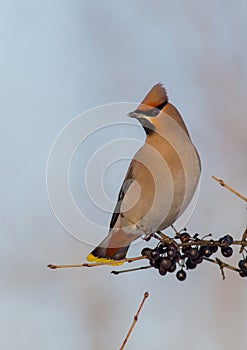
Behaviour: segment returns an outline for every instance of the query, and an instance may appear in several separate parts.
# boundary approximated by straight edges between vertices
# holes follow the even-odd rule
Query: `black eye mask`
[[[147,111],[143,111],[138,109],[134,111],[138,114],[142,114],[146,116],[153,117],[159,116],[158,115],[162,109],[167,103],[167,101],[166,101],[156,107],[148,110]]]
[[[146,116],[152,117],[156,117],[160,112],[160,110],[156,108],[151,109],[146,111],[143,111],[138,109],[134,111],[136,114]]]

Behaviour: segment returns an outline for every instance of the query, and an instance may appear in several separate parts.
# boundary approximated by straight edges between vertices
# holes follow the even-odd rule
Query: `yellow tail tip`
[[[86,257],[87,261],[91,262],[100,263],[105,263],[113,266],[122,265],[123,263],[124,262],[120,262],[116,260],[104,258],[102,258],[96,257],[91,253]]]

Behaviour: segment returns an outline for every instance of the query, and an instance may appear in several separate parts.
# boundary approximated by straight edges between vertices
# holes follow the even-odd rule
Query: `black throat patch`
[[[138,118],[138,119],[145,131],[147,135],[148,135],[152,134],[155,130],[155,126],[148,120],[145,118]]]

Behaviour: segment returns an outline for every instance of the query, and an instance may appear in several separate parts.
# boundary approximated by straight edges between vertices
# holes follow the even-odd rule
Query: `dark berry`
[[[164,251],[165,246],[163,244],[159,244],[157,248],[158,251],[162,254]]]
[[[211,248],[212,253],[216,253],[218,249],[218,246],[214,245],[215,246],[210,246],[210,250]]]
[[[187,232],[183,232],[185,233],[180,234],[180,239],[182,243],[186,243],[189,242],[190,238],[190,236]]]
[[[187,257],[189,254],[190,247],[182,247],[182,251]]]
[[[233,242],[233,237],[232,236],[228,234],[229,235],[224,236],[228,239],[230,246]]]
[[[245,258],[244,260],[240,260],[238,264],[239,268],[245,273],[247,273],[247,261]]]
[[[167,256],[170,258],[176,257],[175,256],[177,252],[177,248],[174,244],[170,244],[168,247],[167,252]]]
[[[158,249],[154,248],[156,249],[154,249],[151,251],[151,255],[152,259],[157,260],[155,259],[159,259],[160,255],[160,251],[159,253]]]
[[[170,267],[169,266],[168,272],[173,273],[176,269],[176,263],[174,262],[173,261]]]
[[[196,264],[198,264],[202,263],[203,259],[203,257],[204,256],[200,255],[197,257],[199,258],[193,259],[190,260]]]
[[[161,266],[160,265],[159,270],[160,275],[164,276],[165,275],[167,274],[167,270],[165,269]]]
[[[187,275],[185,271],[181,269],[181,270],[178,271],[176,275],[177,279],[180,281],[184,281],[185,280]]]
[[[198,258],[200,254],[198,249],[196,248],[190,248],[188,252],[189,257],[192,259],[196,259]]]
[[[188,258],[185,263],[187,269],[195,269],[197,265],[196,263],[189,258]]]
[[[233,249],[229,246],[227,247],[223,247],[221,248],[221,252],[224,257],[230,257],[233,253]]]
[[[233,238],[229,235],[225,235],[225,236],[219,239],[219,243],[221,247],[227,247],[231,245],[233,241]]]
[[[146,257],[150,259],[151,258],[151,254],[152,250],[149,248],[143,248],[141,252],[141,255]]]
[[[159,258],[157,259],[150,259],[150,262],[149,262],[151,266],[155,268],[159,268],[161,259]]]
[[[174,258],[176,254],[177,253],[173,250],[168,250],[167,252],[167,256],[170,258]]]
[[[228,246],[228,241],[223,237],[219,239],[219,243],[221,247],[224,246]]]
[[[167,270],[169,269],[172,263],[173,262],[169,259],[167,258],[162,258],[160,264],[160,266],[163,266],[161,267]]]
[[[203,246],[205,247],[201,247],[200,252],[203,256],[208,257],[210,257],[212,254],[213,253],[211,247],[207,246]]]
[[[247,272],[245,272],[241,270],[240,272],[239,270],[239,275],[242,277],[247,277]]]

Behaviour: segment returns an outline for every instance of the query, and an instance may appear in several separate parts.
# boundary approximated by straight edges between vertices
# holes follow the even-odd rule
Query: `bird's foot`
[[[170,244],[174,243],[174,240],[170,237],[168,236],[164,233],[160,231],[158,231],[155,233],[155,237],[161,240],[162,242],[166,244]]]
[[[142,237],[142,239],[146,241],[147,242],[155,235],[152,233],[145,233]]]

